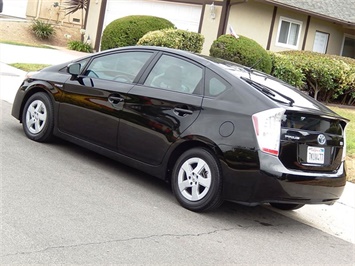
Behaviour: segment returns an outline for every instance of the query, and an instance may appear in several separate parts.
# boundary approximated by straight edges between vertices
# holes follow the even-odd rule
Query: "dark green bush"
[[[152,31],[147,33],[138,41],[137,45],[155,46],[159,46],[172,48],[189,51],[197,53],[201,53],[203,46],[204,38],[201,34],[184,30],[176,29],[162,29],[164,30]]]
[[[250,67],[254,68],[269,74],[271,71],[272,66],[272,62],[270,57],[264,48],[262,47],[255,41],[243,36],[239,36],[239,38],[235,38],[234,36],[230,35],[221,35],[218,39],[214,41],[210,49],[210,54],[211,56],[220,58],[241,64]]]
[[[84,43],[80,41],[69,41],[68,43],[68,47],[71,51],[72,50],[83,52],[91,53],[93,50],[91,46],[87,43]]]
[[[132,16],[129,16],[118,19],[110,23],[105,29],[103,33],[101,44],[101,50],[106,50],[108,49],[126,46],[136,45],[139,39],[144,36],[147,32],[152,31],[158,30],[166,28],[173,28],[174,24],[167,20],[162,18],[151,16],[141,16],[136,15]]]
[[[54,36],[55,32],[54,26],[46,22],[43,22],[39,20],[34,20],[31,26],[31,29],[32,31],[38,38],[43,39],[49,39],[53,34]]]

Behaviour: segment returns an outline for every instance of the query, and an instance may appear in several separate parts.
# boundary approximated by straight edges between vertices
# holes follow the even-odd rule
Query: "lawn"
[[[14,67],[22,70],[26,72],[37,71],[38,71],[46,67],[51,66],[47,64],[41,64],[23,63],[15,63],[11,64],[8,64]]]
[[[331,106],[330,109],[342,116],[350,120],[351,121],[348,125],[346,129],[347,143],[347,154],[350,156],[355,157],[355,108],[349,108],[335,107]]]

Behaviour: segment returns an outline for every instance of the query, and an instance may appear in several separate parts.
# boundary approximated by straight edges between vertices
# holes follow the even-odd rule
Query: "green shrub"
[[[204,38],[201,34],[184,30],[176,29],[162,29],[164,30],[151,31],[146,34],[138,41],[137,45],[155,46],[159,46],[172,48],[189,51],[197,53],[201,53],[203,46]]]
[[[264,48],[262,47],[255,41],[243,36],[239,36],[239,38],[235,38],[234,36],[230,35],[221,35],[218,39],[214,41],[210,49],[210,56],[216,57],[231,61],[247,66],[254,68],[269,74],[271,71],[272,66],[272,62],[270,57]]]
[[[38,38],[43,39],[48,39],[53,35],[55,34],[55,30],[53,26],[50,24],[46,22],[43,22],[39,20],[34,20],[31,26],[31,29],[32,31]]]
[[[353,59],[337,56],[328,55],[305,51],[288,51],[279,53],[287,56],[290,61],[302,72],[305,78],[305,84],[304,89],[308,91],[315,99],[326,102],[339,102],[343,103],[354,104],[355,100],[355,60]]]
[[[302,71],[294,65],[288,56],[280,54],[269,52],[270,57],[272,60],[272,68],[271,75],[288,83],[296,87],[301,88],[305,85],[304,84],[305,77]]]
[[[91,53],[93,50],[91,46],[87,43],[84,43],[80,41],[69,41],[68,43],[68,47],[71,51],[72,50],[83,52]]]
[[[110,23],[105,29],[102,36],[101,46],[101,50],[105,50],[113,48],[127,46],[136,45],[139,39],[144,36],[147,32],[167,28],[173,28],[174,24],[167,20],[162,18],[151,16],[140,16],[137,15],[133,16],[129,16],[118,19]]]

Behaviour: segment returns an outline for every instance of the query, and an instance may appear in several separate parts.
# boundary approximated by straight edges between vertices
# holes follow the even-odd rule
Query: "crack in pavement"
[[[81,244],[69,245],[54,246],[45,248],[38,250],[32,251],[11,253],[0,256],[1,257],[6,257],[20,255],[25,255],[38,253],[45,252],[49,250],[58,249],[72,248],[88,246],[93,245],[98,245],[119,242],[125,242],[139,240],[144,240],[153,238],[170,237],[198,237],[206,235],[214,234],[220,232],[226,232],[238,229],[234,227],[235,228],[217,229],[209,232],[194,234],[171,234],[151,235],[139,237],[135,237],[122,239],[116,239],[104,241],[84,243]],[[248,226],[237,225],[241,228],[248,228]]]

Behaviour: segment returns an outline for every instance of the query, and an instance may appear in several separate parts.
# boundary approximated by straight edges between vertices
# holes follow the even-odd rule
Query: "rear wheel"
[[[283,210],[295,210],[300,208],[304,206],[304,204],[296,204],[280,203],[270,203],[271,206],[278,209]]]
[[[29,139],[34,140],[40,142],[44,142],[49,141],[52,137],[53,127],[54,123],[53,114],[53,106],[49,97],[46,93],[41,92],[33,95],[28,99],[24,107],[22,118],[23,128],[26,135]]]
[[[193,211],[205,211],[215,209],[223,202],[222,197],[222,175],[220,166],[214,155],[206,149],[200,148],[195,148],[190,150],[189,150],[182,154],[177,161],[174,167],[172,175],[172,190],[179,203],[186,208]]]

